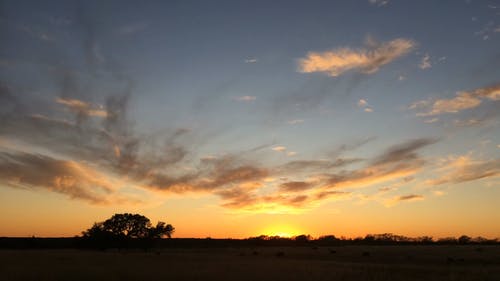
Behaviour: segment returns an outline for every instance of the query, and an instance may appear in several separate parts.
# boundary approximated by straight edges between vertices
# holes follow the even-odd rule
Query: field
[[[153,250],[149,252],[137,251],[108,251],[104,252],[77,250],[0,250],[0,280],[7,281],[104,280],[109,281],[146,280],[222,280],[285,280],[289,281],[324,280],[471,280],[500,280],[500,246],[468,246],[353,246],[331,247],[240,248],[172,249]]]

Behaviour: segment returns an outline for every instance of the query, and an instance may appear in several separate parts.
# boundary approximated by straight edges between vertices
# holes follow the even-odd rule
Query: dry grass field
[[[146,281],[169,280],[218,280],[222,281],[227,280],[284,280],[288,281],[325,280],[463,280],[478,281],[483,280],[500,281],[500,246],[350,246],[323,248],[300,247],[292,248],[234,248],[212,249],[164,249],[160,251],[143,252],[139,251],[108,251],[104,252],[75,250],[0,250],[0,281],[45,281],[68,280],[76,281],[91,280],[119,281],[136,280]]]

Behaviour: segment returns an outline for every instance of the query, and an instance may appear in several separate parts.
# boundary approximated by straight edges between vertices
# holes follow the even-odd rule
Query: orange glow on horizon
[[[274,225],[267,228],[262,232],[263,235],[272,236],[276,236],[288,238],[302,234],[305,234],[296,228],[289,225]]]

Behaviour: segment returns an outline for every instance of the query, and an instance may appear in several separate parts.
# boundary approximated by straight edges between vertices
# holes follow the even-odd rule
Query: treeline
[[[268,241],[272,243],[281,243],[285,244],[326,246],[339,245],[434,245],[453,245],[476,244],[500,244],[500,238],[490,239],[482,237],[470,237],[466,235],[463,235],[459,237],[450,237],[434,239],[432,236],[410,237],[388,233],[384,233],[382,234],[369,234],[364,237],[349,238],[343,237],[337,237],[333,235],[320,236],[319,238],[314,238],[309,235],[299,235],[291,238],[287,238],[276,236],[269,236],[263,235],[246,239],[256,242],[260,242],[264,244]]]
[[[475,245],[500,245],[500,239],[489,239],[481,237],[471,237],[464,235],[457,237],[440,238],[436,239],[429,236],[425,236],[413,238],[389,233],[382,234],[369,234],[364,237],[351,238],[339,237],[332,235],[323,236],[316,238],[306,235],[299,235],[291,238],[276,236],[268,236],[264,235],[242,239],[183,238],[145,238],[93,239],[84,236],[80,236],[71,238],[39,238],[35,237],[27,238],[10,238],[6,237],[0,238],[0,248],[5,249],[95,249],[101,250],[112,249],[142,249],[147,250],[151,249],[172,248],[206,248],[247,247],[302,247],[306,246],[317,247],[324,247],[355,245]]]

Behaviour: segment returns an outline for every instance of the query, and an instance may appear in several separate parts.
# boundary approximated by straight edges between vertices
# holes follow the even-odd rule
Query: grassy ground
[[[284,248],[168,249],[146,253],[138,251],[119,252],[115,251],[101,252],[73,250],[0,250],[0,280],[10,281],[101,280],[111,281],[146,280],[221,280],[288,280],[424,280],[428,281],[437,280],[500,280],[500,246],[346,246],[325,248]]]

